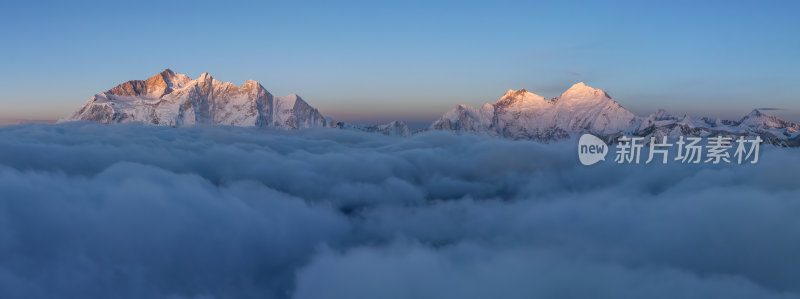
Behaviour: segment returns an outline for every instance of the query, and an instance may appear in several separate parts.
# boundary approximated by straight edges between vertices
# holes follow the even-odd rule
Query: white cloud
[[[322,297],[421,298],[464,297],[656,298],[660,297],[791,298],[800,296],[796,280],[800,275],[800,201],[799,169],[800,157],[795,149],[764,149],[759,165],[701,166],[680,165],[624,166],[602,163],[589,167],[579,165],[573,141],[549,145],[436,132],[405,138],[335,130],[288,132],[241,128],[198,127],[177,129],[129,124],[110,126],[76,123],[53,126],[27,125],[0,128],[0,298],[108,297],[149,298],[318,298]]]

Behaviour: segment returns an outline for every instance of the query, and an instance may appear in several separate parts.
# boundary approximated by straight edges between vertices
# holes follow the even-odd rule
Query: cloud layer
[[[577,163],[574,140],[552,145],[432,132],[405,138],[335,130],[271,131],[243,128],[203,127],[177,129],[126,124],[113,126],[76,123],[51,126],[33,124],[0,128],[0,298],[517,298],[800,298],[800,183],[800,167],[800,150],[765,148],[758,165],[666,165],[630,166],[602,163],[588,168]]]

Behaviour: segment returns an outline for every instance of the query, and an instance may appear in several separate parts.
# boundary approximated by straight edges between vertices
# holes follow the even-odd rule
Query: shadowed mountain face
[[[275,97],[256,81],[248,81],[240,86],[216,80],[206,72],[196,79],[172,71],[168,69],[146,80],[132,80],[119,85],[105,92],[95,95],[84,105],[71,115],[59,121],[87,120],[103,123],[142,122],[156,125],[179,126],[202,124],[271,127],[291,129],[323,127],[329,124],[317,109],[313,108],[297,95]]]
[[[558,97],[549,100],[525,90],[510,90],[493,104],[488,103],[479,108],[463,105],[459,105],[447,112],[432,124],[429,129],[451,131],[457,133],[472,133],[512,139],[523,139],[547,142],[558,140],[585,133],[591,133],[610,141],[622,135],[659,138],[665,136],[673,138],[680,136],[690,136],[703,137],[719,135],[736,136],[761,136],[767,143],[783,146],[800,146],[800,125],[771,116],[755,110],[740,120],[726,120],[706,118],[695,119],[688,116],[676,117],[661,110],[646,117],[639,117],[624,108],[603,90],[592,88],[582,83],[577,83]]]
[[[623,107],[604,91],[578,82],[556,98],[548,99],[526,90],[510,90],[493,104],[488,103],[478,108],[460,104],[431,124],[428,130],[443,130],[458,133],[471,133],[511,139],[521,139],[548,142],[568,138],[585,133],[592,133],[608,141],[622,135],[660,138],[664,137],[691,136],[705,137],[718,135],[737,136],[761,136],[767,143],[783,146],[800,146],[800,125],[755,110],[740,120],[727,120],[673,116],[662,110],[646,117],[638,117]],[[276,98],[256,81],[249,80],[240,86],[215,80],[207,72],[194,79],[168,69],[148,79],[128,81],[93,97],[73,114],[60,120],[60,122],[83,120],[105,123],[142,122],[155,125],[184,126],[199,124],[268,127],[286,129],[325,127],[381,133],[386,135],[407,136],[412,134],[405,123],[397,121],[382,125],[368,126],[333,121],[324,117],[320,112],[295,94]]]
[[[487,104],[478,109],[463,105],[458,106],[433,123],[431,129],[473,132],[515,139],[531,139],[545,141],[567,138],[573,132],[589,132],[600,135],[614,134],[623,131],[630,126],[636,117],[601,90],[592,88],[582,83],[577,83],[557,98],[549,100],[526,90],[510,90],[494,104]]]

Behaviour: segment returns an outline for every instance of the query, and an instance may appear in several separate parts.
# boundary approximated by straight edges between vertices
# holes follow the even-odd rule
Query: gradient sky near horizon
[[[738,118],[755,108],[777,108],[769,113],[800,122],[800,1],[321,1],[239,2],[217,1],[5,1],[0,4],[0,119],[56,119],[80,107],[89,97],[130,79],[145,79],[166,68],[195,77],[207,71],[218,80],[241,84],[248,79],[258,80],[275,96],[297,93],[326,115],[344,121],[377,122],[393,119],[428,122],[459,103],[478,105],[494,101],[509,89],[525,88],[548,98],[554,97],[578,81],[608,91],[618,102],[638,115],[646,115],[662,107],[675,114]]]

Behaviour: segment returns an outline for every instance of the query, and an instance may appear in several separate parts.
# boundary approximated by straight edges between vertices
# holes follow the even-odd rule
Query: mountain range
[[[438,130],[494,136],[502,138],[534,140],[545,142],[569,138],[578,134],[591,133],[609,141],[621,135],[646,137],[709,136],[719,135],[740,136],[760,136],[768,143],[780,146],[800,147],[800,125],[754,110],[739,120],[725,120],[713,118],[693,118],[686,115],[673,117],[662,109],[646,117],[636,116],[618,103],[604,91],[578,82],[556,98],[548,99],[526,90],[510,90],[494,103],[488,103],[478,108],[465,105],[458,105],[433,122],[427,130]],[[207,72],[194,79],[167,69],[145,80],[132,80],[93,96],[79,109],[58,122],[85,120],[106,123],[137,122],[178,127],[198,124],[267,127],[285,129],[299,129],[321,127],[366,131],[399,136],[407,136],[413,134],[403,121],[394,121],[387,124],[370,126],[337,122],[326,117],[296,94],[276,98],[258,82],[249,80],[240,86],[216,80]]]
[[[283,97],[274,97],[258,82],[249,80],[240,86],[217,80],[207,73],[203,73],[195,80],[167,69],[145,80],[134,80],[123,83],[107,91],[93,96],[79,109],[69,116],[59,121],[88,120],[103,123],[142,122],[156,125],[179,126],[202,124],[272,127],[294,129],[329,126],[330,122],[300,97],[293,94]]]

